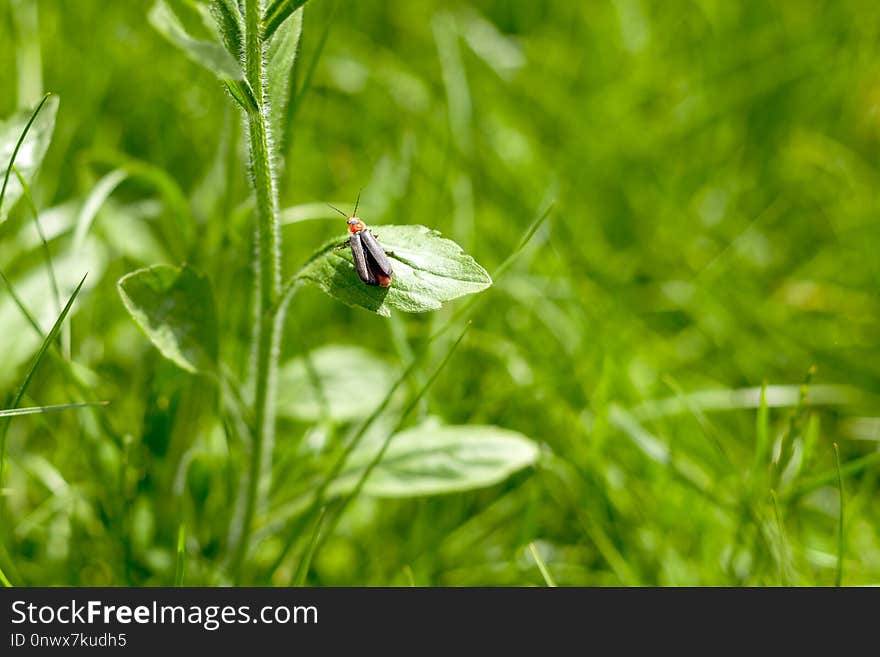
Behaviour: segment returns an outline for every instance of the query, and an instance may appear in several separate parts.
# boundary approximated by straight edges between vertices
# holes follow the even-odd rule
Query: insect
[[[371,231],[357,216],[357,211],[360,193],[358,195],[352,216],[350,216],[332,205],[330,207],[346,217],[350,236],[348,240],[342,247],[348,246],[351,251],[355,268],[359,277],[365,284],[373,286],[389,287],[392,281],[393,271],[389,260],[385,251]]]

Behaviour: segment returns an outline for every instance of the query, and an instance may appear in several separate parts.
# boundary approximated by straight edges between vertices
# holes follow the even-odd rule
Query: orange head
[[[356,233],[362,231],[366,228],[365,224],[356,216],[353,216],[347,219],[349,233]]]

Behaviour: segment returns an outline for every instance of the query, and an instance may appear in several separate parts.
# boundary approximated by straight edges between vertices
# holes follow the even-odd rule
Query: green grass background
[[[528,545],[533,541],[559,585],[832,585],[838,572],[840,506],[832,443],[839,444],[845,501],[842,582],[880,583],[880,457],[880,256],[880,3],[865,1],[607,1],[341,2],[314,0],[307,5],[295,83],[309,88],[293,104],[280,189],[281,207],[329,201],[348,209],[362,187],[361,216],[369,223],[419,223],[441,230],[492,271],[515,249],[528,225],[555,200],[550,216],[498,284],[482,295],[466,338],[417,411],[456,424],[492,424],[522,432],[543,447],[538,465],[486,490],[428,498],[357,501],[315,556],[306,582],[315,585],[543,585]],[[25,405],[107,399],[108,408],[16,418],[11,425],[0,532],[0,566],[14,584],[159,585],[174,581],[178,524],[186,523],[186,584],[226,583],[225,521],[245,456],[224,438],[212,387],[164,361],[128,317],[115,290],[116,279],[139,266],[186,259],[212,277],[221,314],[223,358],[236,375],[246,370],[253,242],[239,115],[215,78],[170,46],[147,22],[148,1],[15,1],[0,6],[0,116],[34,104],[45,90],[61,99],[54,139],[33,191],[46,226],[58,207],[78,208],[102,176],[123,162],[136,162],[154,177],[126,180],[102,209],[83,251],[72,253],[70,233],[49,239],[65,298],[84,271],[90,273],[70,321],[71,356],[91,385],[84,396],[54,359],[42,363]],[[381,318],[307,289],[290,305],[282,361],[331,343],[363,345],[398,370],[458,306],[429,315]],[[271,522],[315,473],[320,444],[339,427],[280,419],[275,452],[277,480],[248,576],[254,584],[288,584],[302,553],[294,550],[273,573],[269,568],[287,538]],[[47,330],[57,313],[46,279],[46,262],[23,203],[0,229],[0,266]],[[11,399],[39,342],[3,290],[0,295],[0,394]],[[343,231],[338,217],[284,228],[284,266],[290,273],[323,241]],[[182,258],[171,258],[154,226],[171,222]],[[763,418],[753,389],[766,382],[770,407]],[[800,387],[815,367],[803,404]]]

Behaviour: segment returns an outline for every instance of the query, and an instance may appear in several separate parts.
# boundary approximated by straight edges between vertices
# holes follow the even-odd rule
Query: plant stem
[[[835,586],[841,587],[842,585],[845,543],[844,523],[845,517],[845,502],[841,471],[839,447],[836,441],[833,446],[836,467],[839,496],[839,514],[838,537],[838,552],[837,565],[835,575]]]
[[[256,202],[256,238],[257,246],[255,262],[256,292],[255,314],[252,335],[255,362],[254,431],[242,527],[232,564],[233,579],[238,583],[243,562],[248,552],[255,512],[259,507],[264,492],[268,490],[274,439],[277,360],[281,328],[283,324],[284,304],[278,304],[281,288],[280,237],[274,167],[270,146],[269,109],[266,101],[262,27],[263,0],[246,0],[245,64],[246,75],[259,109],[247,116],[251,173]]]

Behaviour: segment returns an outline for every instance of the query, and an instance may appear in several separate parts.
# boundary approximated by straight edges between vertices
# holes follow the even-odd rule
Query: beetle
[[[390,287],[393,275],[391,264],[386,252],[371,231],[357,216],[357,211],[360,193],[358,194],[353,213],[351,217],[331,204],[330,207],[346,217],[350,236],[346,243],[342,247],[348,246],[351,251],[356,272],[364,283],[371,286]]]

